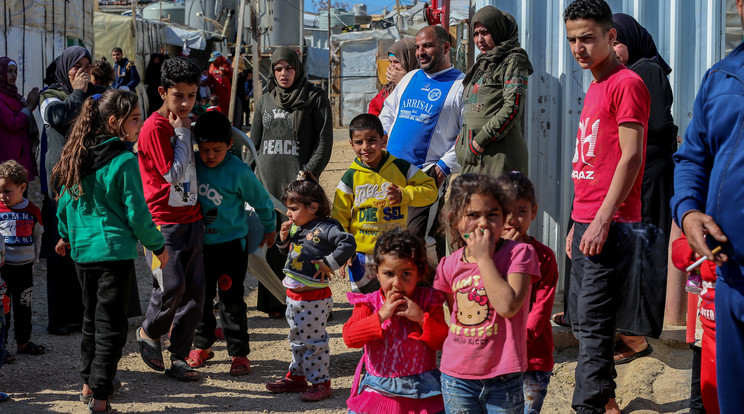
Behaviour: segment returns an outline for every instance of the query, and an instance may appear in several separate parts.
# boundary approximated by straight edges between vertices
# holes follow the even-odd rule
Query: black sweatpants
[[[17,344],[22,344],[26,343],[30,340],[32,328],[31,320],[32,314],[31,308],[33,289],[33,263],[29,263],[21,265],[14,265],[6,263],[0,270],[0,274],[7,284],[7,295],[11,301],[11,313],[5,315],[5,337],[7,341],[10,324],[12,315],[14,322],[14,336]]]
[[[623,223],[612,223],[606,240],[599,255],[587,257],[579,250],[581,239],[589,224],[576,222],[574,226],[572,249],[572,263],[569,308],[573,333],[579,342],[579,349],[572,406],[578,413],[604,413],[609,399],[615,397],[614,339],[617,313],[633,250],[633,224]]]
[[[229,356],[246,356],[250,352],[246,313],[247,307],[244,298],[244,282],[246,274],[248,254],[245,248],[245,239],[237,239],[224,243],[204,246],[205,284],[205,296],[203,312],[201,321],[197,327],[194,338],[194,347],[202,349],[210,348],[216,340],[215,331],[216,321],[212,308],[212,303],[218,290],[219,298],[220,318],[227,346]]]
[[[43,211],[45,231],[42,237],[47,241],[43,243],[46,248],[47,272],[48,329],[53,330],[82,324],[83,312],[83,304],[76,299],[82,297],[82,291],[76,271],[75,264],[69,254],[62,256],[58,255],[54,249],[60,238],[57,230],[58,220],[56,215],[57,203],[52,199],[45,195],[43,205]]]
[[[169,259],[166,266],[162,268],[163,288],[159,286],[157,280],[153,276],[153,288],[151,297],[142,327],[149,338],[157,339],[169,332],[171,344],[168,349],[172,353],[171,359],[184,359],[188,356],[193,340],[196,327],[201,320],[204,303],[204,293],[205,289],[204,278],[203,245],[204,227],[201,219],[192,223],[185,224],[161,225],[160,229],[165,239],[165,246],[169,254]]]
[[[86,263],[76,263],[77,272],[83,292],[82,300],[84,307],[84,312],[81,345],[81,375],[85,383],[89,385],[93,392],[93,398],[105,400],[114,392],[113,381],[126,339],[128,328],[127,314],[132,282],[136,283],[134,260]]]

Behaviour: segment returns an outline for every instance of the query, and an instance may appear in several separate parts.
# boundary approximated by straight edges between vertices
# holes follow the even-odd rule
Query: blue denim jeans
[[[552,371],[528,371],[524,373],[523,379],[524,401],[524,414],[540,414],[544,399],[546,395],[549,382],[552,375]]]
[[[501,414],[522,414],[524,408],[523,377],[522,373],[514,373],[481,380],[471,380],[452,377],[441,373],[442,391],[446,414],[472,414],[476,413]]]

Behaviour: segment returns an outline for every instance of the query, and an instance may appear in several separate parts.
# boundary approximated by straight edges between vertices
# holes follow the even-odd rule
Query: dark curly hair
[[[161,78],[161,85],[166,90],[181,82],[189,84],[198,85],[201,77],[201,71],[196,63],[185,57],[181,56],[165,60],[162,65]]]
[[[496,179],[498,183],[509,198],[514,201],[522,199],[526,200],[533,205],[536,205],[536,199],[534,186],[528,177],[524,174],[518,171],[511,171],[513,172],[503,174]]]
[[[495,178],[491,176],[481,174],[467,173],[459,176],[452,182],[449,190],[449,198],[445,205],[440,219],[442,226],[448,233],[454,247],[459,248],[465,245],[464,241],[461,236],[458,229],[459,222],[466,210],[473,194],[486,195],[493,197],[496,202],[501,206],[503,217],[507,216],[509,212],[509,207],[508,198]]]
[[[412,261],[417,269],[420,280],[419,284],[429,286],[433,280],[434,272],[428,263],[425,247],[421,239],[417,237],[411,232],[400,227],[397,227],[383,232],[378,236],[374,250],[374,256],[373,272],[377,274],[377,265],[382,262],[382,255],[390,255],[400,259]]]
[[[310,171],[303,170],[298,173],[297,180],[288,185],[282,197],[281,202],[285,205],[292,203],[299,203],[309,207],[314,202],[318,204],[318,208],[315,215],[315,219],[324,219],[329,217],[331,213],[331,205],[323,189],[315,177]]]
[[[564,22],[571,20],[593,20],[599,24],[605,31],[609,31],[613,27],[612,12],[608,4],[603,0],[575,0],[565,8],[563,15]]]

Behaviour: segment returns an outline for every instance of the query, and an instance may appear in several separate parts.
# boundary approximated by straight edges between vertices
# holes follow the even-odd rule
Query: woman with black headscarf
[[[83,307],[82,302],[82,291],[75,270],[73,261],[67,256],[59,256],[53,249],[58,240],[55,193],[58,188],[49,181],[52,169],[60,159],[68,130],[81,109],[83,102],[88,96],[105,91],[105,87],[92,85],[90,74],[92,68],[90,52],[80,46],[73,46],[64,50],[62,54],[54,60],[53,68],[48,69],[47,74],[54,73],[53,84],[43,91],[40,98],[40,110],[44,124],[45,139],[42,143],[43,156],[42,163],[42,187],[46,187],[43,209],[44,213],[45,237],[52,242],[46,243],[47,269],[48,321],[47,330],[53,334],[63,335],[82,326]]]
[[[268,90],[255,104],[254,120],[251,129],[251,138],[258,153],[258,162],[257,175],[272,196],[281,199],[286,186],[295,180],[300,170],[309,170],[318,178],[330,160],[333,142],[332,117],[330,103],[324,91],[312,85],[306,78],[304,68],[296,52],[289,47],[281,47],[274,51],[271,57],[272,74],[269,81]],[[272,296],[266,288],[259,284],[258,310],[268,313],[270,317],[280,319],[284,317],[284,305]],[[279,279],[283,279],[282,269],[286,260],[275,245],[267,251],[267,261]]]
[[[394,43],[390,48],[388,53],[388,57],[390,64],[386,72],[387,82],[380,91],[370,103],[368,109],[368,113],[379,116],[386,98],[394,89],[397,84],[407,72],[419,68],[419,62],[415,55],[415,39],[411,38],[404,38]]]
[[[505,172],[516,171],[527,173],[528,155],[522,127],[522,120],[527,88],[527,78],[534,71],[527,54],[520,46],[518,36],[518,26],[513,16],[492,6],[486,6],[476,12],[473,18],[473,40],[481,53],[463,80],[463,125],[455,148],[458,161],[462,167],[462,173],[480,173],[497,176]]]
[[[148,101],[147,117],[148,117],[162,106],[163,102],[157,87],[161,86],[161,71],[164,55],[157,53],[152,53],[147,67],[145,76],[146,90]]]
[[[666,251],[672,226],[670,204],[674,165],[672,156],[677,146],[677,129],[670,111],[673,100],[672,92],[667,76],[672,70],[658,52],[651,34],[632,17],[626,14],[618,13],[613,15],[613,25],[617,32],[614,49],[619,61],[640,76],[650,92],[651,104],[648,127],[646,155],[641,194],[642,204],[642,219],[644,223],[660,230],[663,241],[653,245],[665,250],[657,252],[664,258],[662,267],[642,270],[642,275],[629,275],[617,321],[617,329],[622,333],[616,345],[616,364],[626,363],[651,352],[644,336],[659,337],[663,324],[667,270]]]

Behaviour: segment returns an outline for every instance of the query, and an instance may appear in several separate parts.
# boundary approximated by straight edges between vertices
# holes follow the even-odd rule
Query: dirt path
[[[347,284],[338,278],[332,284],[334,295],[334,319],[328,323],[331,351],[331,373],[334,391],[333,397],[317,403],[302,403],[295,394],[274,395],[265,391],[264,384],[283,376],[291,359],[286,338],[288,328],[285,320],[270,320],[256,310],[256,280],[250,275],[246,281],[246,301],[248,305],[248,324],[251,334],[250,375],[234,378],[228,375],[230,361],[223,342],[216,343],[214,349],[216,356],[200,371],[203,379],[195,383],[181,383],[149,369],[139,358],[133,330],[141,323],[142,318],[131,318],[128,340],[119,368],[119,376],[123,383],[121,390],[110,399],[117,413],[145,413],[169,410],[186,413],[263,413],[267,412],[344,413],[354,371],[361,355],[360,351],[347,349],[341,338],[342,324],[351,316],[351,307],[346,300]],[[42,356],[17,355],[17,362],[0,368],[0,390],[11,394],[12,400],[0,405],[0,413],[85,413],[88,409],[77,399],[82,384],[78,373],[80,333],[64,336],[54,336],[46,334],[46,264],[44,259],[35,269],[34,280],[35,287],[32,340],[47,347],[48,353]],[[662,341],[652,341],[654,354],[618,368],[618,400],[626,413],[686,412],[690,372],[690,352],[688,348],[672,348]],[[569,413],[577,348],[569,347],[556,353],[555,375],[551,381],[543,413]],[[354,156],[341,130],[335,146],[333,158],[321,180],[330,195]],[[142,310],[146,308],[151,287],[145,260],[141,257],[136,261]],[[15,350],[12,329],[8,349]],[[39,191],[37,186],[29,192]]]

